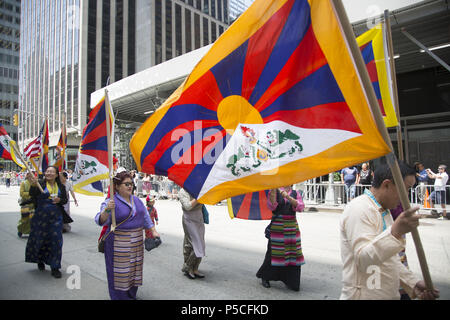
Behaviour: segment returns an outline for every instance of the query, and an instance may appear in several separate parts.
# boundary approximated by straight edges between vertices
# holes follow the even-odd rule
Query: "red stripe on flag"
[[[242,202],[238,212],[236,213],[236,217],[243,219],[247,219],[248,220],[250,212],[251,202],[253,194],[254,193],[247,193],[244,198]]]
[[[280,120],[298,127],[310,129],[333,129],[344,130],[359,133],[361,133],[360,129],[351,112],[346,102],[337,102],[328,104],[320,105],[304,109],[296,110],[285,110],[276,112],[265,118],[264,119],[264,123]]]
[[[270,105],[281,95],[286,92],[296,84],[323,66],[327,64],[326,58],[323,53],[315,37],[312,27],[310,27],[306,33],[302,41],[293,53],[283,68],[268,89],[255,105],[254,107],[260,111]]]
[[[272,211],[269,210],[267,203],[267,197],[265,191],[260,191],[259,194],[259,203],[261,216],[261,220],[270,220],[272,217]]]
[[[226,135],[226,131],[222,130],[213,135],[208,138],[208,142],[204,139],[197,143],[191,146],[188,151],[183,154],[183,156],[178,159],[177,163],[168,170],[168,178],[174,181],[185,181],[189,176],[196,166],[203,160],[203,156],[215,147],[218,143],[222,143],[223,139]],[[195,151],[200,151],[201,149],[201,154],[195,153]],[[213,142],[209,141],[213,139]]]
[[[371,82],[378,82],[378,75],[377,73],[375,60],[373,60],[366,64],[367,71],[368,71]]]
[[[172,107],[180,105],[185,105],[194,104],[199,105],[210,110],[216,111],[219,104],[223,99],[223,97],[218,86],[215,78],[212,72],[209,70],[199,79],[185,91],[182,94],[178,101],[173,104]]]
[[[276,44],[285,24],[284,23],[287,19],[294,3],[293,1],[289,4],[284,6],[265,23],[263,27],[256,32],[249,40],[245,64],[243,72],[242,95],[245,99],[249,100],[251,95],[268,60]]]

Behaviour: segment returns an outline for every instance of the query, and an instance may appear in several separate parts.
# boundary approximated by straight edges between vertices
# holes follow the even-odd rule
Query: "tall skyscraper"
[[[143,0],[136,2],[136,71],[141,71],[150,67],[209,44],[215,41],[225,30],[228,26],[228,0]]]
[[[229,15],[230,21],[233,21],[234,20],[248,8],[248,6],[244,0],[229,0]]]
[[[49,119],[50,148],[56,145],[60,132],[63,114],[66,114],[67,122],[69,167],[75,160],[81,134],[86,123],[89,112],[91,93],[116,81],[177,56],[214,42],[228,25],[228,0],[32,0],[21,0],[21,40],[19,90],[19,114],[23,132],[18,139],[22,146],[36,137],[45,116]],[[52,163],[53,154],[51,150],[49,157]],[[120,120],[120,113],[116,119]],[[10,0],[6,2],[18,2]]]
[[[19,62],[20,40],[20,15],[21,5],[20,1],[14,0],[2,0],[0,3],[0,121],[13,140],[17,140],[17,129],[13,124],[13,114],[18,109],[19,77]]]

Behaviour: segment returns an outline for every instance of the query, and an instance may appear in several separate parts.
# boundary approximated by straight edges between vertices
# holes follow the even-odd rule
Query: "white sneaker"
[[[440,220],[444,220],[444,218],[445,217],[441,216],[437,219]]]

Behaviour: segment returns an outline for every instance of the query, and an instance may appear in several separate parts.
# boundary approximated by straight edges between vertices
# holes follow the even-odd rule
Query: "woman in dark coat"
[[[62,233],[64,205],[67,201],[67,196],[65,188],[59,179],[59,171],[57,167],[49,166],[45,172],[44,179],[38,181],[34,176],[32,179],[32,183],[29,194],[34,199],[35,205],[35,212],[31,220],[31,231],[27,243],[25,255],[25,262],[37,263],[39,270],[45,270],[45,263],[51,267],[51,274],[56,278],[61,278],[61,271],[60,273],[63,241]],[[38,182],[44,192],[39,191]]]
[[[256,276],[262,279],[262,285],[268,289],[270,286],[269,280],[278,281],[282,281],[290,289],[296,291],[300,291],[300,285],[301,267],[304,263],[304,258],[302,253],[300,232],[296,218],[296,212],[301,212],[304,208],[304,204],[300,193],[288,186],[278,189],[270,190],[268,196],[268,206],[273,214],[270,225],[266,229],[266,236],[268,240],[267,250],[263,264],[258,271]]]

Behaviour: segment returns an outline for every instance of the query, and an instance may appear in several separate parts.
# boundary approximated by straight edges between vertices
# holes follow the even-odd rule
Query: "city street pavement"
[[[338,299],[340,294],[342,266],[340,256],[338,227],[340,214],[331,212],[306,212],[297,214],[306,264],[302,267],[301,292],[290,291],[280,282],[272,282],[269,289],[262,287],[255,275],[264,258],[267,242],[263,232],[269,221],[249,221],[229,218],[226,205],[207,206],[210,214],[210,224],[206,226],[206,255],[199,268],[206,275],[205,279],[189,280],[181,271],[183,260],[182,250],[183,232],[181,220],[182,213],[179,201],[157,200],[156,205],[160,220],[157,229],[163,241],[161,246],[145,254],[143,286],[138,289],[138,298],[145,300],[173,299],[178,300],[252,299],[259,300],[317,300]],[[109,300],[103,254],[97,252],[97,241],[101,228],[95,224],[94,217],[99,209],[102,198],[77,194],[79,208],[71,203],[73,221],[72,232],[63,234],[64,240],[62,262],[62,279],[52,278],[48,265],[44,272],[38,270],[36,265],[23,262],[27,238],[18,238],[16,226],[20,215],[17,201],[19,190],[17,186],[8,189],[0,184],[0,299],[76,300]],[[450,220],[423,219],[419,231],[434,285],[441,290],[441,299],[450,299]],[[407,235],[407,255],[410,267],[416,274],[421,274],[416,252],[412,239]]]

